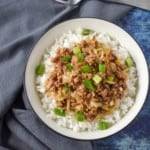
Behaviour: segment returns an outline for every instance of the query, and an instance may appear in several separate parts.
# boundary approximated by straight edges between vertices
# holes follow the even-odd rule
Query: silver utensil
[[[82,1],[83,0],[54,0],[60,3],[62,3],[68,5],[76,5]]]
[[[120,3],[129,5],[140,8],[148,10],[150,10],[150,0],[104,0],[102,1],[111,2]],[[83,0],[55,0],[55,1],[68,5],[76,5],[82,1]]]

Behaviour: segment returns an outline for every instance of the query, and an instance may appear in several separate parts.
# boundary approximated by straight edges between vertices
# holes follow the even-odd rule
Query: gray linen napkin
[[[75,6],[65,6],[56,2],[52,0],[24,0],[20,1],[16,0],[1,0],[0,3],[0,64],[1,71],[0,72],[0,146],[0,150],[12,149],[17,150],[45,150],[49,149],[56,150],[85,150],[93,150],[91,142],[78,141],[66,138],[59,135],[52,131],[42,123],[32,110],[23,90],[24,71],[28,56],[31,50],[38,40],[46,31],[59,22],[72,18],[81,17],[94,17],[114,22],[120,18],[129,11],[132,7],[115,4],[107,4],[99,0],[84,0],[81,5]]]

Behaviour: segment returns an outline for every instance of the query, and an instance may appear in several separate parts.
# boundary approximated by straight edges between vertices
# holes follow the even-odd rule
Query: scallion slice
[[[98,75],[94,75],[94,77],[92,78],[95,83],[98,84],[102,81],[102,78]]]
[[[83,81],[85,88],[86,88],[90,90],[94,90],[95,89],[93,84],[91,80],[84,80],[84,83]]]
[[[99,64],[98,66],[99,72],[105,73],[106,71],[106,65],[104,64]]]
[[[83,73],[88,73],[92,72],[92,68],[88,65],[83,65],[85,66],[81,66],[81,69]]]
[[[59,116],[63,116],[64,118],[65,114],[65,111],[63,109],[55,108],[54,109],[54,113]]]
[[[128,68],[132,66],[133,66],[134,62],[133,64],[133,61],[131,57],[127,57],[125,61],[125,63]]]
[[[106,81],[108,84],[115,84],[114,80],[115,76],[113,75],[110,76],[109,75]]]
[[[70,62],[72,57],[70,55],[66,55],[66,56],[61,57],[61,61],[64,62]]]
[[[73,67],[71,64],[66,64],[66,66],[67,70],[71,72],[74,68]]]
[[[110,81],[114,81],[114,75],[111,75],[110,77],[109,75],[107,79]]]
[[[80,47],[74,47],[73,49],[73,53],[76,55],[80,53],[81,53],[81,51]]]
[[[100,124],[98,126],[99,130],[105,130],[109,128],[109,123],[107,122],[102,121],[98,123]]]
[[[91,32],[91,30],[86,28],[84,29],[83,29],[81,34],[84,35],[89,35]]]
[[[80,54],[77,54],[78,62],[83,62],[85,57],[86,56],[82,53],[78,53]]]
[[[76,112],[75,117],[77,121],[81,122],[85,120],[86,118],[84,114],[85,113],[80,112]]]
[[[36,75],[43,75],[45,71],[45,67],[44,64],[41,64],[37,66],[35,71]]]

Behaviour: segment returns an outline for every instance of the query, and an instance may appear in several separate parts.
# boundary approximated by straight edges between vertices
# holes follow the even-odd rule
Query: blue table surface
[[[118,133],[114,135],[104,139],[93,142],[94,149],[97,150],[150,150],[150,90],[149,90],[147,99],[142,109],[136,118],[124,129]],[[121,27],[127,31],[137,42],[141,48],[146,58],[147,62],[150,67],[150,12],[148,11],[143,10],[139,9],[135,9],[131,11],[117,22],[116,23]]]

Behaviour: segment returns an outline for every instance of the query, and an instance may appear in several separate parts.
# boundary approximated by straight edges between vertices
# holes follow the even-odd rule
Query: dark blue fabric
[[[124,129],[120,132],[110,137],[94,142],[94,149],[97,150],[101,150],[99,149],[106,150],[150,150],[150,99],[150,92],[149,90],[148,96],[144,105],[141,112],[138,115],[135,120]],[[135,39],[142,49],[148,63],[150,66],[150,12],[138,9],[131,10],[125,17],[116,22],[116,24],[117,24],[124,29]]]
[[[53,26],[61,21],[78,17],[95,17],[117,23],[134,36],[142,47],[148,61],[150,64],[149,49],[149,12],[136,9],[132,11],[130,6],[105,3],[99,0],[84,0],[79,6],[66,6],[59,4],[52,0],[20,0],[22,1],[14,0],[1,0],[0,3],[0,69],[1,67],[0,76],[0,150],[6,149],[21,150],[46,150],[50,149],[55,150],[88,150],[97,149],[95,150],[104,149],[115,149],[119,150],[133,148],[138,144],[138,149],[148,148],[150,139],[148,133],[148,124],[143,125],[143,121],[147,121],[149,117],[148,110],[150,106],[148,99],[142,111],[135,121],[132,123],[125,129],[112,137],[94,142],[84,142],[72,140],[61,136],[52,131],[42,123],[32,110],[25,95],[23,88],[24,71],[27,58],[33,47],[41,36]],[[140,138],[144,138],[141,144],[140,143]],[[144,18],[139,19],[143,14]],[[136,144],[136,137],[139,142]],[[142,130],[138,125],[142,126]],[[134,132],[135,129],[139,132]],[[125,147],[126,143],[128,147]],[[127,11],[128,15],[126,16]]]

